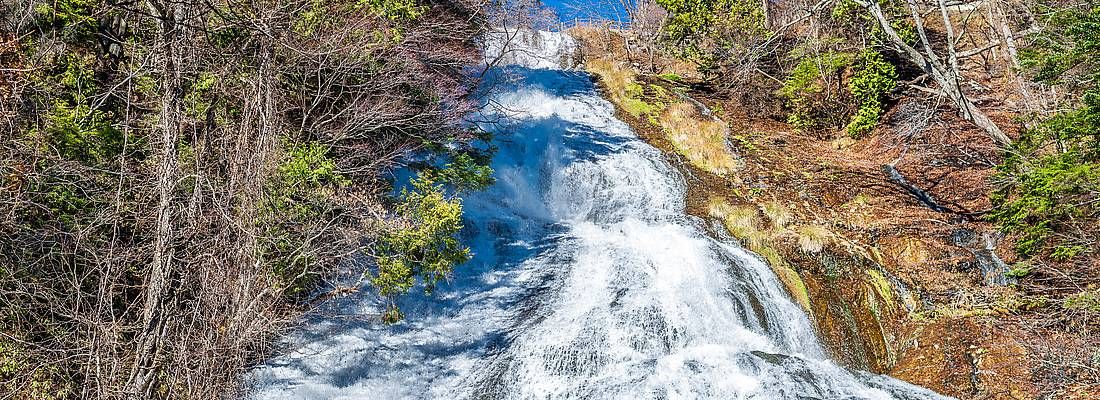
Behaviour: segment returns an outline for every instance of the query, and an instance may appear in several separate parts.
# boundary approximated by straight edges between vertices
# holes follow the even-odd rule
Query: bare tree
[[[622,0],[630,20],[630,31],[633,41],[642,49],[649,72],[656,72],[656,59],[661,49],[662,30],[669,14],[653,0]]]
[[[859,4],[867,9],[876,20],[892,45],[896,48],[911,62],[920,68],[934,80],[939,88],[937,92],[949,98],[959,111],[960,116],[984,130],[999,145],[1006,148],[1012,141],[962,90],[964,80],[959,71],[954,32],[951,20],[943,0],[937,0],[937,5],[944,23],[947,39],[945,46],[947,54],[946,62],[934,51],[924,26],[923,13],[914,1],[908,3],[922,48],[921,51],[904,41],[893,27],[890,18],[885,14],[877,1],[856,0]]]
[[[475,79],[464,70],[480,61],[477,41],[486,28],[481,1],[420,1],[412,15],[389,17],[380,11],[353,8],[339,2],[242,0],[148,0],[144,2],[82,2],[77,8],[54,11],[52,3],[26,0],[0,6],[0,130],[0,221],[0,356],[19,364],[16,372],[0,371],[0,398],[35,398],[42,389],[63,397],[112,399],[217,398],[234,394],[242,370],[269,354],[271,340],[311,303],[311,297],[338,263],[362,260],[386,215],[379,198],[387,191],[378,175],[407,150],[471,138],[463,119],[475,105]],[[301,178],[319,169],[331,169],[329,175]]]

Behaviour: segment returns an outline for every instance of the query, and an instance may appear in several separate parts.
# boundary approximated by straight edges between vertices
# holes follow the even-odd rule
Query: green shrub
[[[1012,265],[1009,271],[1005,272],[1004,275],[1009,278],[1013,278],[1017,279],[1025,277],[1031,274],[1033,267],[1029,263],[1025,262],[1019,262]]]
[[[871,41],[876,45],[887,45],[891,42],[886,38],[885,32],[874,17],[863,7],[851,0],[841,0],[836,2],[830,14],[833,20],[847,26],[859,25],[858,30],[864,30],[869,33]],[[911,45],[916,43],[917,37],[915,26],[910,20],[908,7],[904,1],[896,0],[886,0],[877,2],[889,20],[891,27],[903,41]]]
[[[462,229],[462,206],[458,199],[448,198],[442,185],[425,176],[412,179],[412,190],[403,189],[396,208],[401,220],[400,226],[385,233],[378,240],[376,261],[378,265],[378,271],[372,282],[382,296],[393,298],[406,293],[415,285],[418,279],[424,284],[426,293],[431,293],[437,283],[446,277],[455,265],[468,261],[470,249],[462,247],[455,235]]]
[[[395,209],[398,215],[398,223],[379,237],[376,247],[377,274],[371,280],[380,294],[392,301],[382,317],[385,322],[392,323],[401,320],[404,316],[394,303],[395,298],[409,292],[419,282],[423,283],[426,294],[431,294],[437,284],[452,272],[455,266],[467,261],[471,252],[459,242],[457,235],[463,227],[461,200],[447,193],[446,184],[457,192],[481,189],[493,183],[492,169],[475,159],[467,153],[460,153],[452,157],[452,161],[439,168],[422,170],[418,177],[411,180],[412,189],[403,188]]]
[[[0,393],[4,393],[12,398],[18,398],[40,400],[57,400],[75,398],[74,388],[71,382],[67,380],[57,365],[37,365],[35,358],[16,342],[7,338],[0,337]]]
[[[94,13],[96,9],[100,4],[100,0],[55,0],[48,2],[43,2],[36,5],[34,9],[40,22],[63,29],[63,33],[73,38],[82,39],[89,39],[96,33],[97,23]]]
[[[60,96],[55,96],[46,104],[47,110],[43,117],[44,123],[38,130],[54,150],[64,158],[90,165],[95,165],[115,157],[122,150],[123,136],[121,131],[115,127],[116,117],[111,111],[92,107],[92,98],[97,88],[93,70],[94,58],[69,55],[59,58],[54,68],[56,73],[36,77],[36,82],[40,89],[47,93],[57,92]]]
[[[1095,56],[1100,49],[1100,6],[1056,8],[1040,5],[1040,11],[1049,16],[1049,24],[1045,29],[1031,37],[1032,44],[1021,50],[1021,64],[1035,73],[1035,80],[1053,84],[1062,84],[1069,93],[1080,94],[1079,100],[1063,106],[1063,111],[1027,129],[1011,147],[996,176],[998,188],[992,195],[994,209],[989,217],[1005,231],[1019,235],[1016,251],[1026,257],[1049,249],[1051,258],[1058,260],[1069,260],[1087,251],[1085,244],[1096,239],[1082,236],[1094,235],[1100,207],[1096,200],[1100,195],[1100,83],[1100,63]]]
[[[196,78],[191,81],[189,89],[183,99],[186,114],[194,118],[203,119],[206,117],[207,113],[213,105],[212,100],[214,87],[217,83],[217,77],[213,74],[209,72],[202,72]]]
[[[1061,232],[1073,221],[1096,217],[1096,207],[1086,200],[1100,194],[1100,164],[1084,160],[1080,152],[1071,151],[1063,153],[1028,158],[1016,157],[999,166],[998,178],[1006,182],[993,196],[994,208],[990,218],[1006,231],[1020,234],[1015,247],[1019,254],[1026,256],[1034,254],[1045,246],[1056,232]],[[1070,255],[1063,251],[1061,255]]]
[[[1051,256],[1053,259],[1063,261],[1073,258],[1087,251],[1086,247],[1082,245],[1059,245],[1053,249]]]
[[[840,81],[842,72],[852,61],[851,54],[831,51],[813,55],[806,55],[797,50],[792,53],[792,57],[800,60],[777,93],[785,100],[789,109],[788,122],[796,128],[804,130],[816,130],[836,125],[838,115],[845,115],[843,102],[838,98],[839,94],[834,85],[825,80]]]
[[[416,0],[361,0],[356,4],[360,7],[366,7],[373,12],[385,18],[395,21],[411,21],[417,19],[427,11],[427,7],[418,5]]]
[[[1087,290],[1066,297],[1063,302],[1062,306],[1067,309],[1084,310],[1094,312],[1100,312],[1100,290]]]
[[[93,109],[85,104],[72,106],[62,101],[57,101],[45,117],[46,122],[44,132],[50,142],[62,156],[68,159],[93,164],[103,161],[115,156],[121,151],[122,141],[122,133],[112,125],[112,120],[107,113]]]
[[[717,63],[725,61],[730,53],[745,50],[752,41],[765,39],[771,36],[771,32],[766,29],[764,14],[759,2],[747,0],[657,0],[658,4],[671,14],[663,28],[667,38],[675,45],[670,49],[682,56],[697,60],[702,66],[702,70],[709,70]]]
[[[448,184],[457,191],[461,191],[476,190],[484,188],[490,185],[494,182],[492,175],[492,169],[488,166],[479,163],[467,153],[459,153],[453,157],[453,160],[442,168],[435,170],[422,172],[435,182]]]
[[[850,136],[857,138],[873,130],[885,108],[884,103],[886,96],[896,85],[897,73],[895,67],[884,59],[879,53],[873,50],[864,50],[857,58],[852,67],[853,74],[848,83],[848,89],[857,105],[857,110],[851,121],[847,126],[847,130]]]
[[[847,126],[846,129],[850,137],[857,139],[870,132],[877,126],[881,111],[878,107],[862,106],[857,109],[855,116],[854,114],[852,119]]]
[[[818,54],[807,54],[803,48],[796,48],[789,56],[800,60],[786,79],[778,94],[784,99],[789,110],[788,123],[800,130],[816,130],[846,126],[850,136],[858,137],[872,130],[877,124],[884,109],[886,96],[896,85],[897,73],[895,67],[875,51],[867,49],[855,56],[850,53],[829,51]],[[847,69],[852,72],[847,79],[847,92],[843,91],[841,84]]]
[[[1032,45],[1020,50],[1021,65],[1034,72],[1036,80],[1049,83],[1062,83],[1074,86],[1082,84],[1095,85],[1097,75],[1100,71],[1100,61],[1096,56],[1100,50],[1100,6],[1093,4],[1089,10],[1077,7],[1055,8],[1039,4],[1039,11],[1048,18],[1046,28],[1031,36]],[[1085,73],[1069,73],[1074,70]]]
[[[288,158],[279,168],[279,175],[287,187],[292,188],[301,187],[316,188],[328,185],[346,186],[351,182],[338,171],[334,160],[328,156],[328,147],[318,142],[307,142],[303,144],[292,145],[288,153]]]
[[[679,75],[674,73],[663,73],[658,75],[659,78],[672,82],[680,82],[684,79]]]
[[[297,144],[289,144],[284,161],[280,165],[274,178],[268,183],[260,210],[261,217],[260,224],[263,234],[260,240],[260,257],[270,268],[271,272],[280,282],[285,294],[292,297],[305,295],[315,284],[318,271],[314,271],[314,264],[319,261],[311,252],[311,240],[316,240],[317,231],[324,231],[319,226],[332,218],[339,211],[333,198],[337,191],[349,185],[351,181],[339,171],[334,160],[328,155],[329,147],[316,141]]]

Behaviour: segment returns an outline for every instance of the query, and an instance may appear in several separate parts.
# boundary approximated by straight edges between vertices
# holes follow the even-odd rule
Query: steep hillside
[[[1018,236],[1006,235],[987,219],[999,163],[1003,164],[1005,151],[984,130],[958,116],[942,98],[920,90],[899,88],[889,95],[880,124],[854,138],[842,130],[799,128],[782,119],[793,111],[776,86],[746,86],[724,89],[667,55],[648,65],[640,58],[638,32],[580,27],[570,30],[586,47],[585,68],[594,74],[623,117],[689,176],[688,211],[722,226],[716,234],[731,234],[768,262],[793,297],[815,321],[818,330],[835,358],[850,366],[885,373],[963,399],[1092,398],[1100,389],[1096,366],[1098,346],[1095,278],[1076,279],[1068,292],[1029,270],[1028,264],[1056,261],[1020,258],[1012,247]],[[979,104],[1015,138],[1020,97],[1005,90],[986,92]],[[1097,257],[1089,255],[1073,261],[1095,265]]]

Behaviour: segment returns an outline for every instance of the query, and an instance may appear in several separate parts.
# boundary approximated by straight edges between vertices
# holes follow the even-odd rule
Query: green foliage
[[[337,190],[348,186],[351,181],[338,170],[334,160],[328,155],[329,147],[318,142],[308,142],[300,144],[289,144],[284,162],[278,167],[277,173],[265,190],[266,195],[260,211],[262,217],[260,223],[264,233],[260,246],[260,258],[270,265],[272,273],[280,281],[285,293],[290,296],[304,295],[313,285],[316,279],[312,266],[317,260],[307,250],[310,246],[309,240],[315,236],[311,229],[338,212],[333,198]]]
[[[1032,158],[1012,157],[1000,166],[999,178],[1009,182],[993,195],[994,209],[990,218],[1005,230],[1020,234],[1016,247],[1017,252],[1025,256],[1035,254],[1057,233],[1074,221],[1086,218],[1092,219],[1096,217],[1097,209],[1082,199],[1093,198],[1100,192],[1100,164],[1084,160],[1078,151],[1039,156]]]
[[[1019,150],[1028,153],[1041,151],[1045,148],[1053,147],[1062,152],[1078,152],[1086,161],[1095,161],[1100,158],[1100,111],[1100,86],[1084,93],[1081,107],[1076,109],[1060,113],[1039,124],[1022,136],[1017,143]]]
[[[672,82],[680,82],[684,79],[679,75],[674,73],[663,73],[658,75],[659,78]]]
[[[872,131],[877,124],[881,113],[881,107],[870,107],[860,106],[855,113],[846,128],[850,137],[857,139]]]
[[[1084,310],[1092,312],[1100,312],[1100,290],[1086,290],[1066,297],[1063,302],[1063,307],[1067,309]]]
[[[744,46],[742,39],[767,38],[772,34],[765,28],[765,18],[759,2],[747,0],[657,0],[657,3],[671,14],[663,28],[668,38],[680,46],[674,50],[685,56],[702,60],[706,63],[712,63],[719,60],[719,54],[733,52]]]
[[[404,313],[398,308],[394,306],[389,306],[383,313],[381,317],[383,322],[389,324],[396,323],[404,319]]]
[[[0,377],[9,378],[4,380],[8,380],[16,373],[20,371],[23,367],[23,360],[21,360],[21,352],[11,343],[10,343],[5,339],[0,341]]]
[[[847,130],[850,136],[857,138],[869,132],[877,125],[879,118],[884,110],[884,102],[886,95],[896,87],[897,73],[895,67],[884,59],[878,52],[871,50],[864,50],[857,58],[852,68],[853,74],[848,83],[848,90],[857,104],[857,111],[848,125]]]
[[[846,52],[830,51],[811,53],[806,50],[810,42],[791,51],[790,57],[799,61],[778,91],[778,95],[784,99],[789,110],[788,122],[796,128],[804,130],[818,130],[846,125],[850,136],[857,137],[867,133],[875,127],[885,107],[885,97],[896,85],[897,73],[895,67],[874,50],[866,49],[856,55]],[[843,90],[841,82],[847,79],[847,91]],[[824,41],[824,45],[835,44],[835,39]],[[850,71],[849,76],[845,77],[845,71]]]
[[[302,144],[294,145],[290,147],[287,160],[279,168],[279,174],[287,188],[317,188],[329,185],[346,186],[351,182],[338,171],[334,160],[328,156],[328,147],[318,142],[309,142]]]
[[[763,13],[757,4],[749,1],[731,0],[657,0],[658,4],[668,11],[671,15],[665,26],[665,30],[675,39],[684,39],[708,34],[718,23],[733,23],[744,24],[754,27],[763,27]]]
[[[115,127],[115,116],[111,112],[92,106],[92,97],[97,87],[94,77],[94,58],[68,55],[59,58],[53,68],[56,73],[36,77],[36,83],[45,93],[58,93],[46,104],[47,112],[43,116],[44,124],[39,130],[50,147],[66,159],[94,165],[116,156],[121,150],[123,139],[121,131]]]
[[[1006,231],[1018,234],[1016,251],[1023,256],[1031,256],[1049,249],[1051,258],[1058,260],[1073,259],[1088,250],[1083,244],[1094,240],[1080,235],[1094,232],[1100,210],[1096,200],[1100,195],[1100,84],[1095,83],[1100,76],[1100,61],[1095,56],[1100,49],[1100,5],[1088,9],[1039,7],[1051,17],[1048,27],[1032,38],[1034,44],[1021,50],[1022,65],[1035,72],[1035,80],[1053,84],[1062,84],[1072,93],[1080,93],[1080,99],[1064,107],[1070,110],[1058,113],[1025,131],[1013,145],[1004,161],[998,168],[997,178],[999,186],[992,196],[994,208],[989,218]]]
[[[383,316],[384,322],[393,323],[402,319],[403,315],[393,302],[395,298],[407,293],[419,282],[423,283],[426,293],[431,294],[437,284],[453,271],[455,266],[469,260],[471,250],[461,245],[456,236],[462,228],[462,207],[460,199],[447,195],[446,184],[457,191],[479,190],[493,183],[491,168],[477,161],[467,153],[459,153],[453,157],[452,161],[441,168],[422,171],[419,176],[411,180],[412,189],[403,188],[395,209],[399,215],[396,226],[381,235],[376,246],[377,273],[371,281],[382,296],[390,298],[392,303]]]
[[[392,298],[407,293],[416,283],[419,278],[425,286],[425,291],[430,294],[437,283],[448,275],[456,265],[466,261],[469,256],[469,249],[461,246],[455,235],[462,229],[462,206],[460,200],[446,197],[444,187],[425,175],[412,180],[412,190],[403,189],[396,209],[402,221],[402,226],[385,233],[378,240],[376,261],[378,265],[378,274],[371,280],[381,295]]]
[[[207,113],[212,107],[213,90],[217,82],[217,78],[213,73],[207,72],[203,72],[196,77],[191,83],[189,89],[185,95],[183,100],[186,114],[194,118],[205,118]]]
[[[96,33],[97,22],[94,14],[95,10],[100,4],[100,0],[54,0],[37,4],[34,9],[40,21],[46,24],[63,29],[64,33],[72,37],[87,39]]]
[[[904,42],[910,45],[916,44],[918,39],[916,27],[907,17],[890,19],[890,26]],[[878,45],[886,45],[890,43],[885,37],[885,33],[880,26],[876,24],[872,29],[872,36]],[[894,4],[901,4],[896,2]]]
[[[879,46],[889,45],[890,42],[876,18],[856,2],[851,0],[840,0],[835,3],[830,14],[833,20],[845,26],[867,32],[872,43]],[[908,7],[904,1],[894,0],[880,1],[876,0],[883,12],[888,17],[891,27],[903,41],[911,45],[916,43],[917,37],[915,25],[910,21]]]
[[[318,142],[310,142],[289,145],[285,160],[278,168],[276,179],[269,191],[273,196],[272,206],[275,206],[278,213],[284,215],[292,214],[305,215],[316,213],[320,204],[332,196],[335,190],[349,185],[351,181],[339,171],[333,159],[328,155],[329,147]],[[297,213],[291,213],[293,209],[301,210]]]
[[[1060,245],[1055,247],[1051,254],[1051,258],[1061,261],[1071,259],[1087,251],[1087,247],[1080,245]]]
[[[1020,50],[1021,65],[1035,71],[1035,79],[1047,83],[1094,84],[1100,76],[1100,60],[1096,56],[1100,51],[1100,6],[1094,4],[1091,9],[1085,10],[1073,7],[1061,8],[1040,5],[1038,11],[1049,18],[1046,28],[1032,36],[1033,45]],[[1069,73],[1073,70],[1080,70],[1084,73]]]
[[[789,109],[788,122],[796,128],[806,130],[821,129],[835,124],[838,114],[842,112],[838,107],[839,97],[833,81],[839,82],[843,71],[852,61],[852,54],[829,51],[818,54],[805,55],[799,48],[792,52],[792,58],[801,59],[784,82],[778,93],[786,102]]]
[[[38,400],[57,400],[70,398],[74,395],[71,384],[62,379],[57,366],[38,366],[25,349],[14,341],[0,337],[0,391],[15,398],[24,398]],[[30,376],[23,379],[19,379],[21,374]]]
[[[1005,272],[1005,276],[1009,278],[1013,278],[1018,279],[1025,277],[1031,274],[1033,267],[1026,262],[1020,262],[1013,265],[1009,271]]]
[[[93,209],[94,201],[82,188],[73,177],[61,176],[63,177],[48,177],[37,183],[36,193],[41,195],[40,201],[44,205],[49,216],[54,220],[47,223],[60,222],[67,225],[75,224],[84,212]]]
[[[124,135],[117,127],[118,117],[109,105],[99,104],[94,99],[99,86],[95,78],[95,59],[66,52],[31,75],[30,80],[35,90],[35,96],[31,98],[40,112],[37,116],[37,122],[18,135],[21,140],[34,144],[35,149],[46,156],[38,159],[36,168],[44,173],[31,175],[28,197],[44,207],[32,209],[34,217],[26,219],[33,227],[71,227],[93,212],[97,204],[96,193],[100,190],[99,185],[107,176],[98,172],[111,167],[123,150]],[[76,164],[87,168],[73,169]]]
[[[64,158],[94,164],[104,161],[118,154],[121,150],[123,140],[121,132],[113,126],[113,119],[108,113],[93,109],[87,104],[71,105],[63,101],[55,101],[52,107],[44,117],[46,124],[43,132],[51,144]]]
[[[416,19],[423,15],[427,11],[428,7],[418,5],[416,0],[359,0],[357,4],[360,7],[366,7],[373,12],[392,21],[411,21]]]
[[[442,168],[430,171],[426,171],[422,173],[426,178],[435,182],[448,184],[457,191],[477,190],[487,187],[493,183],[492,170],[488,165],[481,164],[476,161],[467,153],[459,153],[453,157],[453,160]]]
[[[631,81],[625,88],[625,95],[620,105],[624,111],[636,118],[646,117],[652,125],[657,126],[656,118],[660,112],[664,110],[666,106],[665,101],[669,98],[668,91],[662,87],[655,85],[647,85],[653,95],[647,95],[645,86],[637,82]]]
[[[311,36],[317,29],[321,27],[325,19],[324,1],[320,0],[315,0],[311,2],[311,6],[298,14],[298,19],[292,24],[292,31],[301,36]]]
[[[838,0],[834,5],[830,13],[831,17],[835,20],[842,22],[850,22],[853,20],[853,16],[858,15],[862,16],[866,13],[861,14],[862,8],[859,4],[851,0]]]

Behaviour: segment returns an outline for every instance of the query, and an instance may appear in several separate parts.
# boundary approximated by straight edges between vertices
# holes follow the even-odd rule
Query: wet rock
[[[786,355],[769,353],[761,351],[752,351],[751,354],[771,364],[776,365],[781,365],[791,357]]]

